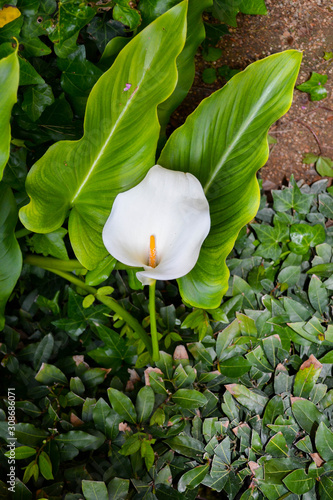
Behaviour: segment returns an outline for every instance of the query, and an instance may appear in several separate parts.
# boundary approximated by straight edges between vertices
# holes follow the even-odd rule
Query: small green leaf
[[[202,73],[202,78],[203,82],[207,84],[211,84],[215,82],[217,78],[216,69],[214,68],[205,68]]]
[[[284,484],[287,486],[290,491],[298,495],[302,495],[312,489],[315,484],[315,479],[309,477],[303,469],[299,469],[301,470],[296,470],[292,472],[286,477],[283,480]]]
[[[36,234],[29,239],[29,244],[34,252],[43,254],[45,256],[49,255],[62,260],[68,260],[68,256],[66,248],[63,239],[67,233],[67,230],[63,228],[60,228],[48,234]]]
[[[317,161],[316,164],[316,168],[318,172],[321,176],[333,177],[333,163],[332,159],[328,157],[320,156]]]
[[[85,280],[88,285],[93,286],[99,285],[99,284],[108,279],[116,264],[117,260],[110,255],[108,255],[96,266],[94,270],[90,271],[86,274],[86,278]]]
[[[90,294],[83,298],[82,304],[83,308],[88,308],[93,304],[95,300],[95,296],[91,294]]]
[[[164,441],[171,449],[184,456],[192,458],[196,458],[204,453],[204,446],[202,442],[187,435],[183,434],[180,434],[176,436],[171,438]]]
[[[192,489],[196,488],[203,480],[207,473],[209,468],[209,464],[205,465],[201,465],[194,468],[182,475],[178,483],[178,489],[181,493],[185,492],[187,488]]]
[[[319,244],[324,242],[326,237],[325,230],[321,225],[317,224],[313,226],[306,224],[292,224],[290,231],[290,240],[289,247],[291,251],[297,254],[306,254],[309,249],[309,247],[313,247]]]
[[[25,470],[23,477],[23,482],[26,483],[30,480],[31,477],[33,477],[36,483],[37,479],[38,481],[39,473],[39,468],[37,463],[34,462],[36,461],[33,461],[29,463]]]
[[[300,278],[301,272],[301,270],[299,266],[290,266],[283,268],[280,272],[277,278],[278,282],[281,283],[287,283],[289,287],[293,286],[297,284]]]
[[[294,383],[293,396],[299,397],[308,398],[314,386],[320,375],[322,368],[321,363],[311,354],[308,360],[303,363],[300,368],[296,375]]]
[[[128,437],[127,437],[125,442],[122,446],[119,452],[121,454],[125,456],[131,455],[135,453],[140,450],[141,445],[142,441],[143,433],[137,433]]]
[[[50,384],[57,383],[65,385],[68,383],[66,377],[60,369],[55,366],[43,362],[35,378],[39,382],[43,384]]]
[[[310,79],[306,82],[296,87],[298,90],[309,93],[312,101],[318,101],[323,99],[327,97],[327,92],[324,86],[327,80],[328,76],[319,74],[313,71]]]
[[[29,117],[32,121],[36,121],[40,117],[44,110],[54,102],[54,98],[51,86],[45,84],[40,85],[36,85],[27,89],[24,94],[24,97],[22,105],[22,109],[27,113]]]
[[[211,62],[216,61],[220,58],[222,54],[222,50],[220,48],[214,47],[209,47],[205,49],[204,49],[202,53],[202,56],[205,61]]]
[[[20,78],[19,82],[20,86],[31,85],[44,85],[45,83],[44,79],[40,76],[33,66],[27,60],[22,57],[19,57],[20,73]]]
[[[303,157],[302,163],[303,162],[305,164],[309,164],[316,163],[320,156],[316,155],[312,153],[306,153]]]
[[[272,373],[274,370],[268,361],[265,355],[263,348],[259,345],[254,349],[247,354],[246,353],[246,358],[251,365],[256,367],[259,370],[268,373]]]
[[[132,30],[136,28],[140,25],[141,21],[141,17],[139,12],[135,9],[127,6],[116,4],[113,10],[113,18],[121,23],[126,26],[129,26],[130,30]]]
[[[327,61],[333,58],[333,52],[331,51],[325,51],[324,54],[323,59]]]
[[[18,460],[25,459],[36,454],[37,452],[37,450],[28,446],[21,446],[15,448],[15,459]],[[7,457],[9,457],[11,452],[9,451],[5,453],[6,458]]]
[[[299,459],[291,458],[275,458],[268,460],[264,463],[265,479],[267,482],[276,485],[280,485],[282,480],[286,476],[292,471],[296,469],[301,469],[302,463]]]
[[[38,459],[38,463],[41,474],[43,475],[45,479],[49,480],[54,479],[52,472],[52,464],[50,458],[46,452],[42,451],[39,456]]]
[[[138,422],[144,422],[150,417],[154,407],[155,399],[155,395],[153,389],[149,386],[145,386],[140,389],[137,395],[136,402],[136,409],[138,417]]]
[[[329,425],[327,417],[319,411],[317,407],[311,402],[307,400],[303,399],[296,399],[292,404],[292,411],[298,424],[303,429],[309,434],[314,434],[314,432],[318,427],[321,421],[326,425]]]
[[[333,219],[333,196],[329,194],[325,193],[321,193],[323,194],[319,194],[318,201],[319,199],[319,210],[323,215],[329,219]]]
[[[266,453],[278,458],[281,457],[289,457],[289,451],[288,446],[282,432],[279,432],[269,440],[267,444],[265,449]]]
[[[106,486],[104,482],[98,481],[82,480],[82,490],[86,500],[109,500],[108,491]]]
[[[48,433],[42,429],[40,429],[29,423],[17,423],[15,430],[15,436],[18,442],[22,444],[27,445],[31,447],[40,446],[43,440],[48,437]]]
[[[201,393],[199,391],[190,389],[180,389],[172,396],[172,400],[182,408],[189,409],[195,409],[205,405],[207,401],[206,397]]]
[[[75,431],[70,431],[64,434],[60,434],[55,437],[55,441],[65,445],[71,444],[81,451],[95,450],[99,448],[103,444],[105,440],[105,436],[99,432],[95,431],[94,435],[87,433],[83,431],[77,431],[73,430]],[[83,412],[82,414],[82,418],[85,419]]]
[[[129,479],[124,479],[116,477],[109,482],[108,487],[108,491],[109,499],[107,500],[117,500],[126,499],[128,494],[129,486]],[[99,496],[98,499],[99,500]]]
[[[328,461],[333,459],[333,434],[322,421],[317,430],[315,440],[316,448],[323,460]]]
[[[54,347],[54,339],[51,333],[49,333],[39,342],[34,353],[33,361],[34,367],[37,371],[40,368],[41,364],[47,362],[51,355]]]
[[[317,276],[313,274],[310,281],[308,292],[310,302],[313,307],[317,311],[322,315],[323,315],[329,302],[328,294],[325,286]]]
[[[121,49],[131,38],[125,38],[127,33],[124,24],[118,21],[111,19],[107,21],[105,19],[95,16],[89,24],[87,28],[87,32],[94,41],[102,54],[103,62],[111,55],[117,55]],[[106,69],[111,66],[113,61],[109,61],[112,63],[108,64]],[[117,49],[115,54],[114,53],[115,45],[117,45]]]
[[[102,397],[97,402],[92,411],[92,414],[96,429],[102,432],[107,437],[112,440],[116,439],[119,433],[119,424],[122,420],[122,417],[120,416],[113,410],[110,407]]]
[[[238,378],[240,377],[249,371],[252,365],[249,361],[241,356],[235,356],[220,362],[219,366],[219,370],[221,374],[231,378]]]
[[[260,415],[263,411],[268,399],[264,393],[258,394],[260,393],[252,391],[241,384],[229,384],[225,386],[225,387],[233,397],[250,411],[254,411]]]
[[[135,424],[137,421],[137,414],[133,404],[129,398],[124,394],[118,390],[113,388],[110,388],[107,390],[109,399],[113,408],[123,419],[127,421]]]

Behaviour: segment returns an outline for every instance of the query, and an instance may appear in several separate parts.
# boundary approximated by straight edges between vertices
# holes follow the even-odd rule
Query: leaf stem
[[[117,314],[120,317],[134,330],[145,345],[150,354],[152,351],[149,337],[139,322],[117,302],[113,298],[101,295],[98,294],[98,289],[88,285],[82,280],[70,273],[59,267],[72,262],[72,270],[74,265],[75,265],[74,269],[79,269],[84,267],[77,261],[63,261],[56,259],[31,255],[30,255],[25,258],[25,263],[37,266],[58,275],[91,294],[92,294],[102,303]],[[57,268],[53,268],[51,265],[53,261],[56,261]]]
[[[153,361],[158,361],[160,356],[159,353],[158,336],[156,324],[156,317],[155,298],[156,280],[153,280],[152,284],[149,285],[149,302],[150,324],[151,333],[152,349],[152,357]]]
[[[74,259],[72,260],[63,260],[49,257],[45,257],[38,255],[28,255],[25,259],[25,263],[47,269],[67,271],[79,270],[80,269],[86,269],[79,261]]]
[[[18,239],[23,237],[26,236],[31,233],[31,231],[25,228],[23,228],[15,232],[15,237]]]

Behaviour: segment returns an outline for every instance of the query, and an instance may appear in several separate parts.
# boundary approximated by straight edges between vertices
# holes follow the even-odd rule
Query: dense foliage
[[[0,498],[71,500],[145,499],[152,500],[210,498],[333,499],[333,400],[332,357],[333,192],[325,178],[310,187],[291,179],[289,186],[260,199],[256,173],[268,157],[267,132],[271,124],[289,109],[301,58],[298,51],[287,51],[254,63],[206,100],[167,141],[166,130],[170,115],[186,96],[194,78],[194,55],[203,39],[203,54],[209,60],[218,37],[228,29],[211,17],[235,26],[237,12],[265,14],[264,0],[190,0],[89,2],[42,0],[14,0],[10,7],[0,2],[0,120],[0,252],[0,376],[2,393],[0,403],[0,463],[6,473],[0,482]],[[137,185],[157,161],[167,169],[193,173],[202,185],[210,207],[211,229],[194,270],[177,281],[158,281],[156,289],[157,334],[161,351],[159,361],[153,362],[150,338],[146,331],[153,322],[147,289],[137,280],[136,269],[118,263],[104,248],[101,233],[116,194]],[[10,495],[6,476],[13,453],[11,446],[15,434],[15,491]],[[16,424],[10,429],[14,399]]]
[[[31,498],[34,480],[40,497],[79,499],[81,486],[86,498],[180,498],[186,491],[186,498],[195,498],[199,489],[205,497],[204,485],[233,498],[243,491],[243,497],[277,499],[289,492],[308,498],[330,499],[332,492],[332,373],[332,322],[330,297],[332,288],[332,225],[333,199],[325,179],[312,185],[299,188],[293,180],[288,188],[273,192],[273,204],[266,205],[264,196],[255,221],[241,232],[228,262],[231,273],[229,289],[220,308],[211,311],[186,309],[178,300],[176,287],[171,283],[158,283],[158,320],[164,352],[155,367],[147,369],[145,356],[136,355],[136,338],[122,321],[118,320],[109,328],[109,315],[104,306],[82,308],[82,290],[68,285],[48,272],[26,265],[20,284],[20,297],[12,301],[7,324],[3,333],[1,378],[16,390],[18,423],[15,427],[19,444],[17,455],[22,471],[17,486],[22,498]],[[114,296],[141,321],[147,321],[147,297],[143,290],[135,290],[125,271],[118,271],[103,285],[115,288]],[[1,438],[6,442],[5,399],[1,412]],[[175,346],[185,343],[186,349],[177,348],[173,357]]]

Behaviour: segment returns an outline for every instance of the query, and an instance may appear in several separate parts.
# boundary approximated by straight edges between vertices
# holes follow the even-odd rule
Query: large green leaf
[[[10,129],[10,120],[12,107],[17,100],[17,92],[19,80],[19,65],[16,48],[16,51],[0,60],[0,181],[2,178],[4,168],[9,158],[11,134]]]
[[[22,258],[21,251],[14,234],[17,218],[17,207],[15,199],[10,188],[0,182],[0,331],[4,326],[4,311],[6,303],[12,292],[17,280],[20,275],[22,264]]]
[[[181,103],[188,93],[193,82],[195,74],[195,64],[194,57],[197,51],[198,47],[205,38],[205,30],[202,18],[202,12],[212,6],[213,0],[202,0],[199,2],[196,0],[189,0],[187,20],[187,33],[186,42],[184,48],[177,59],[178,80],[177,85],[173,93],[166,101],[159,105],[158,110],[159,119],[161,126],[163,135],[171,114]]]
[[[92,269],[108,254],[103,244],[101,234],[115,197],[118,193],[129,189],[140,182],[155,161],[155,154],[159,131],[156,109],[172,92],[177,82],[176,59],[185,42],[187,1],[184,1],[159,18],[133,39],[121,52],[113,65],[99,80],[90,94],[87,105],[84,137],[78,141],[62,141],[53,145],[33,167],[28,176],[26,186],[31,202],[21,210],[20,216],[24,225],[35,232],[46,233],[59,229],[70,209],[69,224],[69,234],[76,256],[85,267]]]
[[[289,50],[256,62],[230,80],[225,87],[204,100],[180,128],[172,134],[163,150],[158,163],[164,167],[175,170],[189,172],[196,176],[202,184],[210,205],[211,223],[211,230],[202,247],[198,262],[191,272],[179,280],[180,291],[184,300],[194,306],[204,308],[214,308],[219,306],[222,296],[228,288],[228,278],[229,274],[225,261],[233,246],[240,229],[254,217],[259,205],[259,189],[255,174],[258,169],[264,165],[268,156],[267,132],[270,126],[289,109],[292,99],[292,94],[301,59],[301,52]]]

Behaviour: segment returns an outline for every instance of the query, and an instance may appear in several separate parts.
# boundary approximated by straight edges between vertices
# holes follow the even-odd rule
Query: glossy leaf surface
[[[156,111],[157,105],[165,100],[174,89],[177,79],[175,61],[185,42],[186,8],[188,2],[183,2],[162,16],[132,40],[121,52],[110,70],[103,75],[93,89],[89,97],[85,119],[85,133],[80,141],[62,141],[52,146],[30,171],[26,186],[32,202],[21,210],[21,219],[26,227],[36,232],[44,233],[53,231],[60,227],[70,210],[69,233],[73,248],[80,262],[89,269],[93,269],[107,253],[102,241],[101,233],[115,197],[121,191],[126,191],[140,182],[154,162],[155,151],[159,133]],[[131,87],[126,91],[127,83]]]
[[[200,44],[205,39],[205,31],[202,16],[203,11],[209,9],[212,5],[212,0],[202,0],[199,2],[196,0],[190,0],[188,8],[187,25],[187,33],[186,42],[184,48],[177,59],[178,80],[176,88],[170,97],[158,107],[158,112],[162,130],[163,133],[171,114],[180,104],[186,96],[193,82],[195,74],[195,66],[194,57]]]
[[[236,75],[226,86],[203,101],[182,126],[171,135],[158,161],[160,165],[174,170],[189,171],[199,179],[202,184],[210,205],[211,221],[211,230],[202,247],[198,262],[191,272],[179,280],[180,290],[184,300],[193,306],[207,308],[214,308],[219,306],[221,299],[228,286],[228,272],[225,261],[232,248],[240,229],[254,217],[259,205],[259,189],[255,174],[258,169],[263,166],[268,156],[267,132],[271,124],[286,112],[290,107],[293,89],[302,55],[297,51],[287,51],[269,57],[253,64],[244,71]]]
[[[1,183],[0,186],[0,331],[4,326],[4,311],[5,305],[12,292],[17,280],[20,275],[22,264],[22,254],[14,233],[17,220],[17,208],[15,200],[11,190],[5,185]]]
[[[19,80],[19,66],[17,54],[17,50],[15,52],[0,60],[0,180],[2,179],[3,171],[9,157],[9,152],[11,136],[10,129],[10,119],[12,107],[17,100],[17,92]]]

